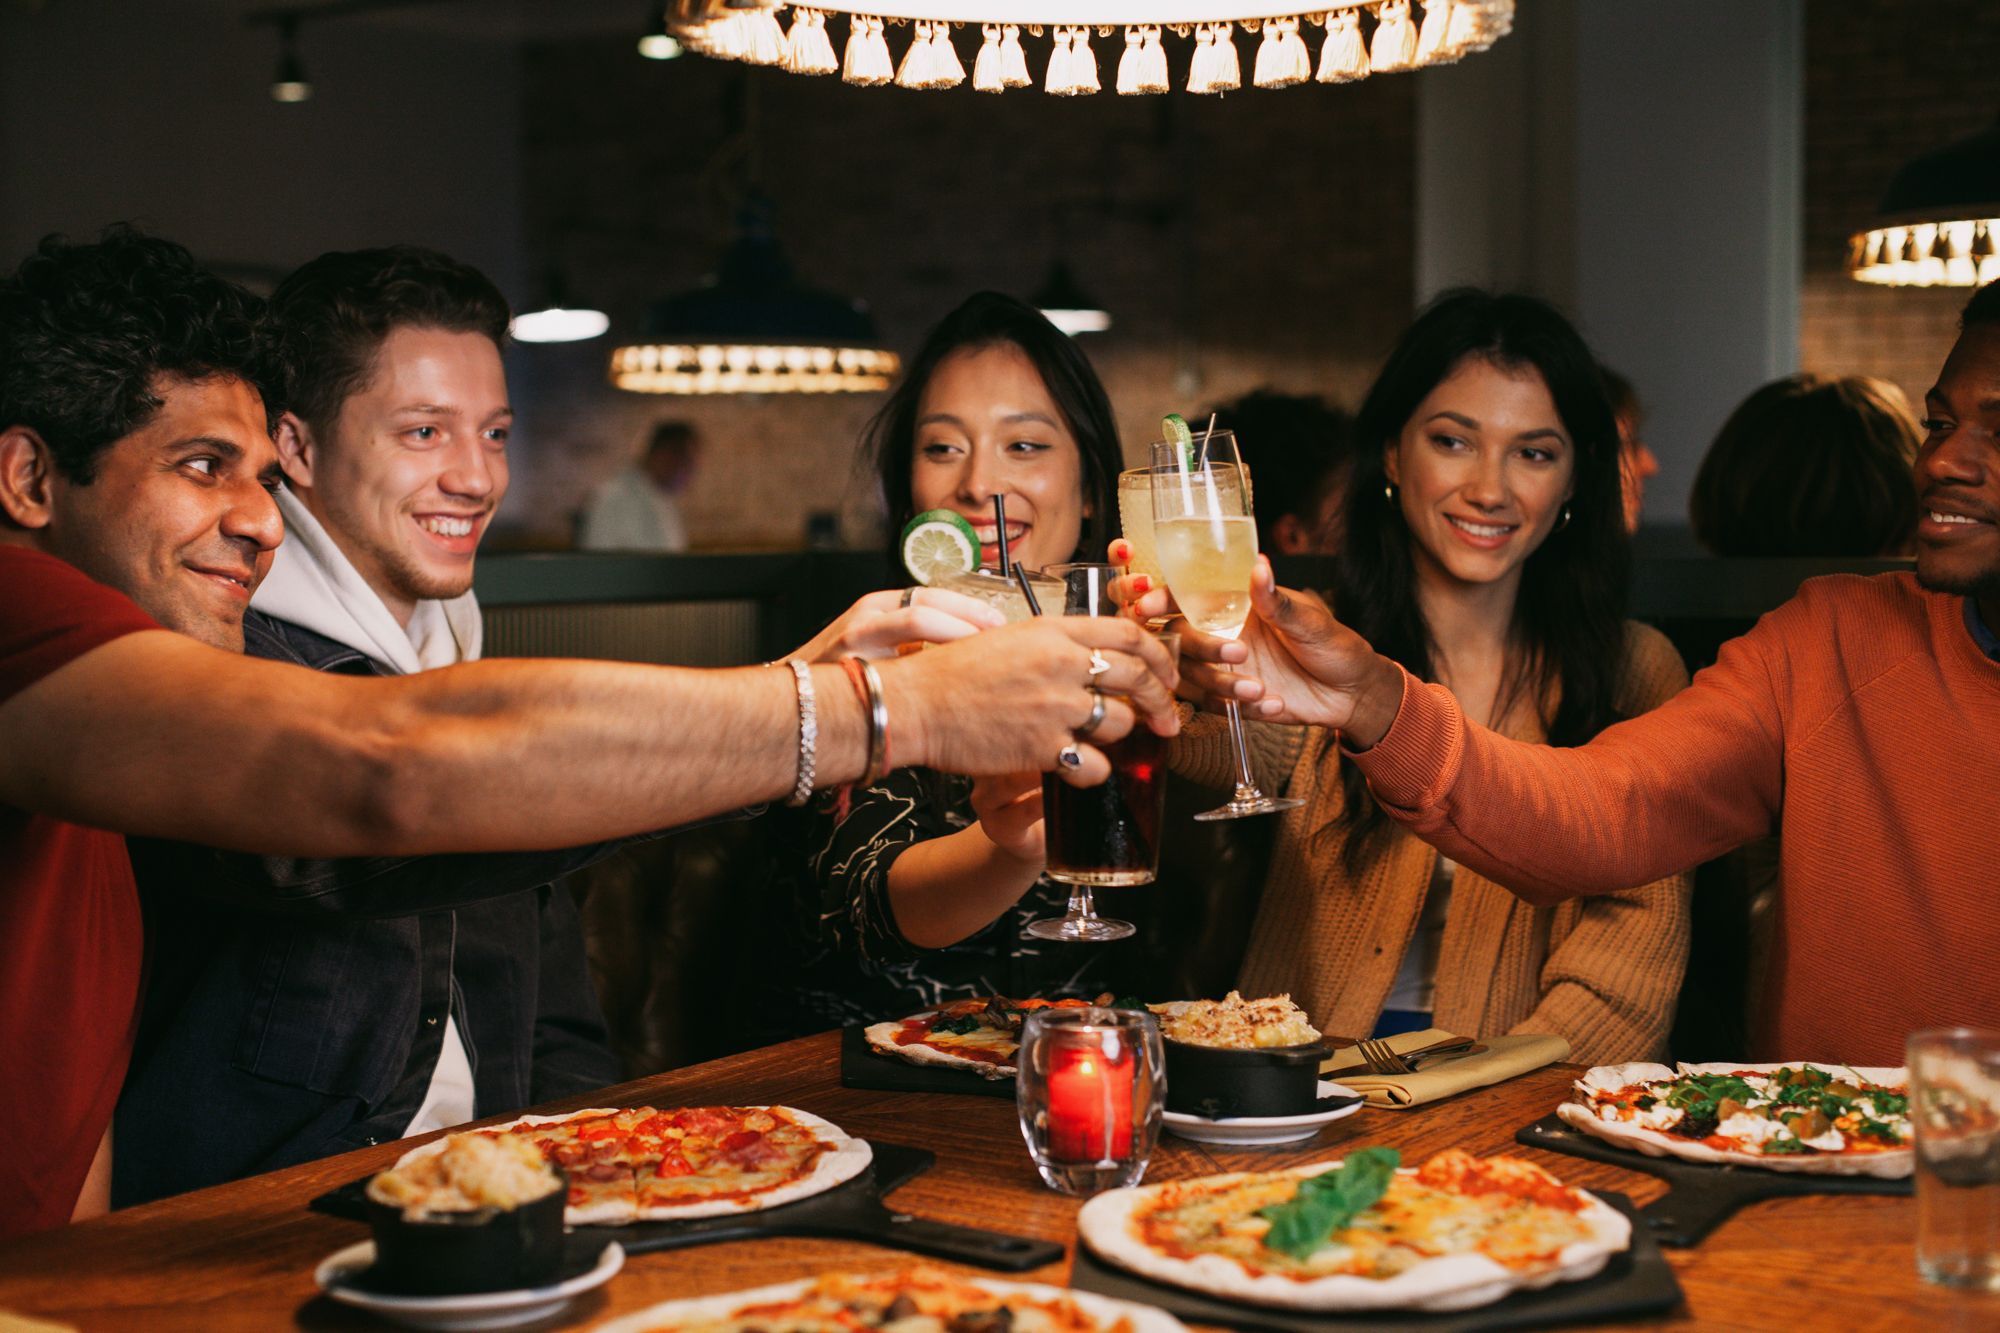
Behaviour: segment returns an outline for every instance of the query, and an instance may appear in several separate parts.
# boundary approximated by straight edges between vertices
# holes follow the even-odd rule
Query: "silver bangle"
[[[793,807],[803,806],[810,798],[814,788],[816,764],[817,723],[815,690],[809,665],[803,659],[793,658],[786,662],[795,677],[799,731],[796,781],[786,805]]]
[[[869,710],[869,750],[866,775],[862,785],[867,786],[887,776],[889,769],[889,719],[881,681],[874,663],[862,658],[860,664],[865,683]]]

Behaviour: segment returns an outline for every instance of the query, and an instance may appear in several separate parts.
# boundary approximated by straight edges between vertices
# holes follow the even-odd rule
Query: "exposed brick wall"
[[[1873,374],[1898,382],[1918,409],[1953,340],[1958,312],[1970,293],[1963,289],[1883,289],[1853,281],[1843,271],[1848,237],[1866,225],[1891,177],[1907,159],[1989,126],[2000,113],[2000,5],[1991,0],[1813,0],[1806,12],[1804,274],[1800,347],[1802,368],[1812,372]]]
[[[779,208],[779,233],[800,273],[821,287],[869,299],[887,341],[906,354],[936,317],[981,286],[1028,294],[1043,278],[1066,218],[1066,250],[1083,284],[1115,312],[1117,327],[1084,343],[1119,412],[1128,455],[1137,457],[1161,415],[1267,384],[1329,393],[1351,405],[1410,314],[1412,297],[1414,78],[1402,74],[1351,86],[1246,91],[1226,98],[1053,98],[1032,89],[1002,95],[871,89],[688,58],[662,65],[637,59],[623,40],[531,47],[525,59],[527,234],[531,262],[558,236],[576,293],[604,303],[618,332],[636,328],[647,299],[692,285],[711,265],[724,232],[703,177],[726,133],[725,100],[732,82],[755,82],[762,175]],[[649,398],[612,391],[602,383],[609,338],[578,347],[518,349],[509,365],[531,414],[521,427],[513,526],[550,537],[658,416],[683,415],[705,427],[711,447],[685,505],[700,546],[799,545],[808,510],[845,507],[853,534],[872,509],[851,468],[856,437],[880,396],[778,400]]]

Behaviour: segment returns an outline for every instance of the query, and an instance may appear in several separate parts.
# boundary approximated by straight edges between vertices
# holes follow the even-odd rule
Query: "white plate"
[[[1250,1117],[1211,1119],[1171,1110],[1164,1113],[1164,1123],[1169,1130],[1179,1136],[1193,1141],[1225,1146],[1270,1146],[1298,1142],[1312,1137],[1321,1127],[1360,1111],[1363,1102],[1358,1101],[1348,1106],[1296,1116],[1278,1117]],[[1321,1080],[1317,1085],[1317,1097],[1360,1096],[1346,1085]]]
[[[478,1330],[508,1328],[544,1318],[556,1312],[576,1295],[606,1283],[621,1269],[626,1255],[617,1242],[607,1244],[596,1265],[587,1272],[560,1284],[504,1291],[438,1296],[396,1296],[361,1290],[338,1281],[342,1277],[374,1264],[376,1253],[373,1241],[363,1241],[330,1255],[315,1269],[314,1280],[328,1297],[413,1328],[436,1330]]]

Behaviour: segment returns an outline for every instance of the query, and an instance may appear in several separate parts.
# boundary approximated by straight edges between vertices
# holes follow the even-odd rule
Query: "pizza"
[[[1365,1147],[1341,1160],[1276,1171],[1234,1173],[1109,1192],[1087,1202],[1079,1216],[1079,1236],[1104,1261],[1156,1281],[1250,1304],[1316,1311],[1405,1309],[1462,1310],[1498,1300],[1517,1289],[1587,1278],[1630,1244],[1630,1224],[1623,1214],[1529,1162],[1507,1157],[1480,1159],[1455,1149],[1438,1154],[1417,1169],[1404,1169],[1394,1149]]]
[[[1558,1108],[1559,1117],[1574,1128],[1646,1154],[1804,1174],[1846,1174],[1906,1178],[1914,1170],[1905,1068],[1853,1067],[1794,1061],[1780,1064],[1681,1064],[1677,1069],[1647,1062],[1593,1068],[1575,1083],[1575,1097]]]
[[[1020,1032],[1028,1014],[1038,1009],[1086,1007],[1092,1002],[1081,1000],[1012,999],[995,996],[954,1001],[913,1017],[870,1025],[864,1034],[871,1051],[913,1063],[965,1070],[990,1079],[1012,1078],[1015,1074]]]
[[[873,1156],[867,1143],[850,1138],[826,1120],[794,1108],[780,1107],[597,1108],[559,1116],[526,1116],[504,1125],[470,1131],[428,1143],[405,1154],[397,1168],[443,1152],[456,1139],[477,1136],[525,1140],[563,1172],[568,1186],[565,1220],[570,1226],[687,1219],[771,1208],[828,1190],[865,1171]]]
[[[1162,1311],[1114,1299],[1041,1285],[966,1277],[921,1267],[910,1271],[865,1275],[832,1275],[728,1294],[667,1302],[602,1325],[596,1333],[851,1333],[892,1326],[896,1333],[1187,1333],[1182,1323]]]

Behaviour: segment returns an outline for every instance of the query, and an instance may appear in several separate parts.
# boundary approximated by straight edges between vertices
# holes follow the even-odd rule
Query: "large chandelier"
[[[1049,42],[1041,85],[1052,95],[1079,95],[1102,90],[1097,41],[1118,57],[1113,85],[1119,94],[1162,94],[1173,86],[1164,34],[1192,41],[1184,86],[1190,93],[1219,94],[1242,88],[1246,76],[1234,33],[1261,34],[1248,78],[1257,87],[1278,88],[1314,81],[1336,83],[1445,63],[1486,48],[1511,30],[1515,0],[1376,0],[1310,4],[1245,0],[868,0],[797,4],[784,0],[677,0],[669,7],[668,28],[688,49],[704,55],[820,75],[840,74],[847,83],[933,89],[955,87],[969,78],[954,38],[955,29],[972,28],[981,40],[969,77],[975,90],[995,93],[1035,84],[1026,39]],[[846,21],[845,49],[838,59],[827,22],[835,16]],[[891,49],[889,33],[906,27],[910,33],[899,62]],[[1324,30],[1316,64],[1307,39],[1314,29]]]
[[[1975,286],[2000,279],[2000,139],[2000,125],[1909,161],[1893,178],[1879,206],[1874,226],[1849,238],[1848,271],[1859,281],[1891,286]]]

